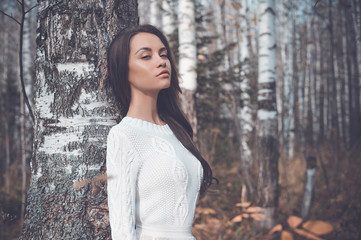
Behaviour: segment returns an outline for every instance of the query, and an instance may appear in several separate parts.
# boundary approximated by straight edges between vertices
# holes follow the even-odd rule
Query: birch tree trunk
[[[22,203],[25,203],[26,197],[26,169],[26,161],[25,140],[25,111],[24,100],[24,96],[22,91],[20,91],[20,146],[21,166],[22,178],[21,195]],[[21,213],[20,220],[21,224],[22,224],[24,220],[25,204],[21,204]]]
[[[279,28],[275,28],[275,39],[277,47],[276,50],[276,67],[277,65],[276,73],[276,77],[277,81],[276,90],[277,115],[278,128],[279,144],[280,146],[284,146],[284,126],[283,122],[285,111],[283,100],[284,99],[283,95],[283,91],[285,83],[284,74],[284,67],[285,56],[284,51],[285,53],[284,46],[285,46],[284,41],[286,41],[285,36],[285,27],[281,27]],[[275,20],[275,26],[286,26],[285,21],[284,14],[282,14],[284,5],[283,1],[275,1],[275,9],[278,9],[278,16]]]
[[[150,24],[151,24],[159,28],[160,26],[161,28],[160,8],[160,1],[162,0],[150,0]]]
[[[345,27],[347,32],[346,36],[348,44],[347,43],[348,51],[347,49],[348,54],[347,65],[349,72],[349,93],[350,125],[350,141],[353,145],[361,135],[361,125],[359,124],[361,121],[361,91],[361,38],[360,40],[361,31],[359,27],[361,26],[361,4],[359,3],[358,9],[356,3],[353,3],[352,6],[356,14],[353,15],[350,8],[346,6],[343,7],[345,14],[346,18]]]
[[[260,229],[269,229],[274,226],[278,199],[278,159],[279,155],[278,150],[278,142],[276,94],[276,53],[275,30],[275,0],[259,0],[259,51],[258,74],[258,90],[257,135],[257,158],[259,166],[257,194],[257,206],[265,208],[266,218],[258,223]]]
[[[240,119],[241,132],[240,137],[241,137],[240,142],[241,161],[242,165],[241,167],[242,175],[251,196],[253,196],[255,191],[252,182],[253,182],[251,173],[253,172],[252,166],[254,165],[252,153],[251,148],[251,141],[252,133],[254,126],[252,116],[251,91],[250,80],[250,47],[251,49],[249,36],[249,20],[246,19],[249,17],[249,8],[247,0],[242,0],[242,8],[240,8],[240,35],[241,39],[240,48],[241,76],[242,80],[241,85],[241,99],[243,104],[241,110],[239,111],[240,115],[237,119]]]
[[[176,26],[174,9],[172,5],[174,1],[170,0],[162,0],[162,25],[163,33],[164,33],[170,41],[170,37],[176,30]]]
[[[338,119],[339,126],[340,130],[340,136],[342,140],[341,146],[345,147],[348,146],[348,136],[346,120],[346,113],[345,106],[346,106],[345,102],[346,100],[344,96],[347,96],[345,92],[346,81],[345,80],[345,69],[344,62],[345,56],[343,53],[347,51],[343,47],[343,40],[346,33],[345,32],[343,26],[344,16],[343,16],[341,7],[339,7],[336,12],[339,20],[335,22],[336,27],[341,34],[337,34],[335,39],[336,45],[336,63],[338,71],[337,78],[337,105],[339,110]]]
[[[281,54],[284,55],[284,74],[283,72],[284,80],[283,90],[284,104],[284,116],[283,121],[285,140],[284,144],[289,157],[292,158],[294,154],[294,118],[294,83],[293,85],[294,77],[294,63],[293,59],[294,27],[295,24],[294,19],[294,6],[292,0],[286,0],[284,6],[284,10],[287,15],[285,18],[285,33],[284,52]]]
[[[32,0],[24,2],[23,15],[24,13],[23,26],[23,31],[20,35],[20,38],[24,38],[19,42],[22,43],[21,49],[22,57],[23,77],[25,89],[28,99],[32,99],[32,87],[33,83],[32,76],[31,72],[33,68],[32,54],[32,50],[31,43],[32,36],[31,32],[32,22],[31,14],[36,15],[36,8],[31,12],[25,14],[25,10],[35,6],[36,2]],[[29,110],[25,107],[24,100],[24,96],[22,92],[20,94],[20,144],[22,180],[22,203],[25,203],[26,199],[27,176],[27,172],[28,166],[27,160],[29,157],[29,152],[31,152],[32,134],[29,130],[32,129],[32,123],[29,116]],[[21,223],[23,223],[25,210],[25,204],[22,204],[21,209]]]
[[[330,26],[328,27],[330,34],[329,43],[330,49],[329,47],[330,54],[329,63],[331,70],[330,74],[331,74],[330,78],[331,84],[330,92],[331,96],[330,95],[329,103],[331,107],[331,137],[335,142],[335,147],[338,148],[338,144],[337,143],[339,140],[339,127],[337,123],[338,108],[337,103],[337,92],[336,88],[335,67],[334,46],[334,35],[333,30],[334,32],[333,21],[332,0],[328,0],[328,12],[329,24]]]
[[[195,105],[195,96],[194,96],[197,86],[197,75],[196,71],[197,63],[196,35],[195,34],[195,15],[194,0],[180,0],[179,4],[179,70],[180,76],[181,74],[180,84],[183,93],[180,95],[182,109],[189,121],[193,129],[195,139],[197,139],[197,119]]]
[[[307,156],[306,165],[307,168],[306,171],[304,191],[303,199],[301,207],[301,217],[304,219],[308,216],[311,205],[311,203],[313,195],[314,188],[316,176],[316,158],[315,158],[311,156]]]
[[[96,176],[104,172],[106,136],[110,127],[115,124],[116,105],[109,106],[109,102],[115,103],[106,85],[106,61],[105,50],[112,37],[123,27],[137,24],[137,1],[103,1],[95,0],[91,2],[55,1],[40,0],[39,4],[36,64],[35,101],[35,133],[33,158],[31,165],[32,175],[30,188],[28,192],[25,221],[20,239],[110,239],[110,232],[108,220],[106,188],[102,182],[90,181]],[[79,180],[87,180],[91,182],[78,190],[73,187]]]
[[[305,5],[304,13],[308,16],[306,20],[305,27],[305,31],[306,31],[305,35],[306,37],[304,42],[305,58],[304,64],[305,72],[304,96],[304,113],[302,121],[305,128],[303,132],[304,132],[305,136],[305,146],[307,151],[309,146],[313,146],[313,138],[312,117],[313,111],[312,113],[311,88],[312,84],[313,70],[312,66],[314,65],[312,56],[313,48],[313,44],[310,44],[311,34],[311,28],[312,18],[310,17],[311,11],[309,1]]]
[[[2,72],[0,81],[1,101],[2,106],[1,107],[1,120],[3,127],[3,140],[4,146],[3,148],[5,153],[4,159],[5,157],[4,170],[4,185],[6,193],[10,193],[10,174],[9,170],[10,164],[10,150],[9,137],[8,122],[5,95],[6,97],[7,85],[8,63],[7,64],[8,47],[8,43],[9,37],[8,33],[7,24],[3,24],[2,29],[3,27],[3,34],[1,34],[2,40],[2,45],[1,50],[2,54],[1,59]],[[5,21],[6,16],[1,15],[2,22],[6,22]],[[8,4],[3,4],[6,5]]]
[[[320,73],[319,73],[321,68],[320,63],[320,53],[319,49],[320,49],[318,38],[319,34],[317,31],[319,23],[319,19],[315,17],[314,22],[315,23],[311,25],[312,29],[311,30],[312,35],[312,39],[314,47],[313,56],[314,62],[313,66],[314,70],[313,69],[314,74],[312,99],[313,105],[312,103],[313,120],[312,118],[313,124],[313,132],[314,130],[313,140],[317,147],[318,142],[318,138],[320,131],[320,121],[319,110],[320,106],[319,102],[320,90],[320,84],[321,80],[320,77]]]

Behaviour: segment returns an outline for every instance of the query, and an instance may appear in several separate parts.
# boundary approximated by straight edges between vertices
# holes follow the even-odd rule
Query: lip
[[[164,77],[167,76],[168,77],[170,75],[168,70],[164,70],[162,71],[156,75],[157,77],[160,76],[164,75]]]

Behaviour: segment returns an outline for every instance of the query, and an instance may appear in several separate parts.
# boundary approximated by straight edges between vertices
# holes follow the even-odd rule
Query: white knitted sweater
[[[112,240],[194,240],[191,231],[196,202],[203,175],[202,165],[178,140],[168,125],[159,125],[135,118],[125,117],[122,121],[111,129],[108,136],[107,148],[108,201]]]

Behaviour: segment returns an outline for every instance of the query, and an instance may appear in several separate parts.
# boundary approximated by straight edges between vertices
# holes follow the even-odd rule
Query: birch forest
[[[194,130],[196,144],[213,169],[213,173],[219,182],[212,185],[206,195],[198,200],[192,231],[197,240],[275,239],[330,239],[334,240],[361,239],[361,177],[361,48],[361,0],[90,0],[86,1],[56,0],[1,0],[0,6],[0,239],[111,239],[107,203],[105,167],[106,136],[111,126],[123,117],[109,87],[106,66],[106,50],[114,36],[123,28],[139,24],[151,24],[159,28],[167,36],[176,59],[181,77],[181,105]]]

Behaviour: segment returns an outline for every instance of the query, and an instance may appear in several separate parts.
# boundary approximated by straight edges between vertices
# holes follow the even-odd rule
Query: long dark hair
[[[196,147],[193,141],[193,131],[188,121],[179,107],[179,94],[182,92],[179,86],[179,76],[172,53],[167,40],[163,33],[155,27],[151,25],[141,25],[137,26],[134,26],[123,29],[112,41],[108,49],[108,76],[115,96],[122,108],[120,113],[124,116],[128,112],[130,101],[130,84],[128,80],[128,65],[130,49],[130,41],[133,36],[142,32],[154,34],[161,40],[167,50],[169,59],[171,66],[171,84],[169,88],[161,90],[158,95],[157,104],[158,113],[161,120],[167,123],[175,135],[185,148],[189,150],[200,162],[203,168],[203,177],[200,191],[202,195],[212,183],[212,171],[209,165]]]

